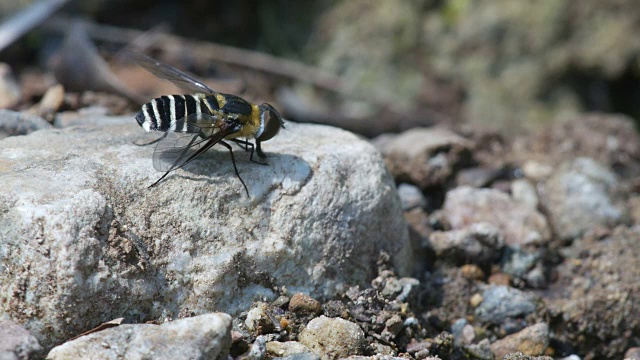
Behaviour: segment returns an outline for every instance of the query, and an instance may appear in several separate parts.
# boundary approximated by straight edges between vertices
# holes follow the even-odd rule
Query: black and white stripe
[[[195,114],[199,120],[204,115],[211,115],[213,111],[219,110],[218,103],[214,96],[206,96],[188,95],[169,95],[156,98],[144,105],[136,117],[137,123],[147,131],[153,130],[167,132],[165,131],[188,132],[188,125],[185,119],[189,116]]]

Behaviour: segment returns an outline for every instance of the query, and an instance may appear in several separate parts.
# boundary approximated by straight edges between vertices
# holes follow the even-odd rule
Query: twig
[[[70,0],[44,0],[34,4],[19,12],[0,25],[0,51],[1,51],[8,46],[21,37],[27,32],[40,24]]]
[[[319,88],[343,94],[351,93],[350,87],[338,76],[324,72],[314,67],[306,65],[296,61],[285,59],[262,53],[209,42],[196,41],[173,35],[165,34],[158,34],[156,47],[167,52],[179,53],[186,47],[191,49],[194,56],[216,62],[240,66],[312,84]],[[85,26],[87,35],[93,39],[115,43],[128,43],[144,35],[143,31],[116,27],[87,22]],[[48,29],[63,33],[70,22],[68,18],[56,17],[49,20],[44,26]]]

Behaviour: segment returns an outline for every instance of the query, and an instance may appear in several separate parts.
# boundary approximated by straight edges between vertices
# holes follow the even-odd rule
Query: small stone
[[[319,356],[311,352],[306,352],[304,353],[294,354],[282,357],[277,358],[273,358],[273,360],[277,359],[280,360],[320,360]]]
[[[486,281],[490,284],[497,285],[509,286],[511,283],[511,277],[509,274],[505,274],[505,273],[500,272],[490,275],[488,281]]]
[[[510,287],[494,285],[489,285],[482,295],[483,300],[475,311],[475,315],[478,321],[491,324],[498,325],[505,321],[507,318],[523,317],[534,312],[537,308],[536,299],[530,294]]]
[[[271,310],[270,305],[266,303],[260,302],[256,302],[248,312],[244,323],[247,329],[251,332],[258,334],[264,334],[272,332],[276,330],[278,326],[275,324],[272,316],[270,316]]]
[[[461,170],[458,174],[456,178],[456,182],[457,186],[467,186],[477,188],[485,187],[500,176],[504,169],[497,168],[475,167]]]
[[[483,339],[477,344],[470,344],[463,347],[464,351],[468,354],[471,359],[482,360],[495,360],[494,356],[490,348],[490,343],[488,339]]]
[[[398,314],[394,315],[385,322],[386,330],[393,335],[393,337],[397,336],[397,335],[403,328],[403,321],[402,319]]]
[[[491,350],[498,359],[499,359],[510,353],[520,352],[526,355],[536,356],[543,355],[545,350],[548,346],[549,342],[549,331],[546,323],[537,323],[522,330],[514,334],[509,335],[491,344]]]
[[[402,183],[397,187],[398,194],[400,198],[402,209],[405,211],[411,210],[415,208],[425,208],[427,205],[427,201],[420,189],[416,186],[410,184]]]
[[[280,308],[284,308],[288,306],[290,299],[288,296],[281,295],[283,296],[280,296],[275,300],[271,303],[272,306]]]
[[[480,280],[484,279],[485,274],[479,266],[472,264],[466,264],[461,267],[461,272],[464,277],[470,280]]]
[[[525,250],[518,248],[507,247],[502,259],[502,265],[501,267],[503,272],[517,278],[523,278],[530,270],[534,268],[539,261],[541,261],[541,253],[537,251]]]
[[[515,352],[517,353],[512,353],[504,356],[503,360],[555,360],[551,357],[547,356],[534,356],[526,355],[520,352]]]
[[[331,318],[340,317],[346,319],[350,317],[349,311],[346,306],[342,301],[336,300],[332,300],[322,305],[323,312],[326,316]]]
[[[42,351],[42,348],[36,338],[32,335],[22,326],[11,321],[4,320],[0,320],[0,359],[5,360],[14,360],[29,359],[36,353]]]
[[[397,295],[396,300],[402,302],[406,302],[416,297],[418,293],[420,282],[418,279],[405,277],[399,279],[399,283],[401,284],[402,288],[401,292]]]
[[[314,314],[318,314],[322,312],[322,306],[318,301],[307,295],[302,293],[295,293],[291,298],[289,302],[289,311],[298,314],[303,315]]]
[[[298,340],[309,348],[313,352],[320,356],[324,360],[332,360],[349,356],[362,354],[364,348],[366,344],[364,333],[357,324],[351,322],[340,318],[328,318],[323,315],[310,321],[305,328],[300,334]]]
[[[510,246],[545,245],[551,238],[551,231],[546,219],[541,213],[527,205],[516,201],[506,193],[493,189],[476,189],[468,187],[460,187],[447,192],[443,208],[443,215],[452,228],[457,230],[466,228],[473,224],[483,222],[492,224],[495,228],[499,229],[504,238],[505,243]]]
[[[439,260],[455,264],[463,264],[471,262],[480,265],[486,265],[500,257],[502,248],[504,247],[504,239],[501,234],[499,229],[490,223],[484,222],[470,224],[468,227],[457,230],[445,231],[435,231],[430,235],[429,240],[431,246]]]
[[[469,302],[472,307],[477,307],[484,299],[481,294],[476,293],[471,297]]]
[[[535,161],[530,160],[526,161],[522,168],[525,177],[534,181],[540,181],[544,180],[548,177],[553,173],[553,166],[545,164]]]
[[[21,98],[21,91],[20,86],[16,80],[14,76],[11,68],[8,64],[4,63],[0,63],[0,108],[8,108],[17,105]]]
[[[299,342],[294,341],[280,342],[276,341],[266,342],[266,347],[267,355],[271,357],[286,357],[291,355],[305,353],[310,352],[309,348]]]
[[[255,340],[251,347],[249,352],[246,357],[247,360],[261,360],[265,358],[267,351],[267,346],[266,348],[267,338],[263,335],[259,335]]]

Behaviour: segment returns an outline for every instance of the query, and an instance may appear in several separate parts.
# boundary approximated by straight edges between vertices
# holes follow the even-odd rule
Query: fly
[[[131,53],[130,56],[141,66],[156,76],[170,81],[183,90],[192,94],[160,96],[143,105],[141,110],[136,116],[137,123],[146,131],[159,131],[164,133],[160,138],[144,145],[156,144],[153,156],[154,169],[165,173],[158,180],[148,187],[154,187],[171,172],[189,163],[215,145],[220,144],[229,150],[235,173],[249,197],[249,191],[237,168],[232,148],[225,140],[232,141],[250,152],[250,160],[263,165],[267,164],[253,159],[254,150],[261,159],[267,159],[261,147],[261,142],[271,139],[284,127],[284,122],[278,111],[267,102],[260,105],[253,104],[235,95],[219,93],[214,91],[206,85],[172,66],[138,53]],[[185,136],[176,140],[166,136],[171,132],[184,133]],[[255,139],[255,145],[250,140]]]

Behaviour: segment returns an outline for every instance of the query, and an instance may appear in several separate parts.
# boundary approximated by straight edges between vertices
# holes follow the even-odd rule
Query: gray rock
[[[541,259],[541,253],[538,251],[529,251],[521,249],[517,247],[507,247],[503,256],[501,269],[505,273],[517,278],[523,278]]]
[[[546,218],[540,213],[526,204],[515,201],[507,194],[493,189],[476,189],[468,187],[459,187],[447,193],[443,207],[443,215],[453,229],[461,229],[478,222],[489,222],[502,231],[506,244],[510,246],[544,245],[551,239],[551,233]]]
[[[536,356],[526,355],[520,352],[518,352],[514,353],[508,354],[503,357],[503,360],[555,360],[551,357],[547,356]]]
[[[0,359],[5,360],[24,360],[28,359],[38,352],[42,351],[42,348],[36,338],[32,335],[22,326],[13,322],[4,320],[0,320]]]
[[[2,109],[0,109],[0,139],[8,136],[25,135],[38,130],[52,128],[52,125],[40,117],[23,113]]]
[[[391,172],[397,180],[413,183],[423,189],[443,185],[454,176],[456,170],[470,162],[472,142],[444,128],[415,128],[391,137],[387,137],[382,141],[374,141],[382,152]]]
[[[416,186],[410,184],[402,183],[397,188],[403,210],[407,211],[418,207],[423,208],[427,206],[427,201],[420,189]]]
[[[134,325],[124,325],[89,334],[63,344],[52,349],[47,356],[48,360],[79,359],[87,358],[96,359],[212,359],[226,360],[231,343],[231,316],[221,313],[212,313],[194,317],[177,320],[159,325],[138,324]]]
[[[507,318],[523,317],[536,311],[538,305],[536,298],[532,295],[511,287],[496,285],[489,285],[482,294],[483,300],[474,312],[478,322],[498,325],[505,321]]]
[[[307,346],[311,351],[320,356],[321,360],[332,360],[361,354],[366,344],[364,333],[357,324],[351,322],[340,318],[328,318],[323,315],[310,321],[305,328],[299,335],[299,342]]]
[[[547,323],[537,323],[522,330],[514,334],[508,335],[503,338],[498,340],[491,344],[491,350],[497,359],[501,359],[506,355],[511,353],[520,352],[525,355],[537,356],[543,354],[549,344],[549,331]]]
[[[27,136],[6,138],[0,142],[0,180],[4,185],[0,191],[0,273],[12,273],[12,277],[0,277],[0,314],[24,322],[45,348],[115,317],[126,317],[130,323],[176,316],[185,307],[196,314],[220,310],[233,313],[249,307],[254,298],[276,299],[274,289],[282,284],[313,296],[330,296],[347,284],[364,284],[374,276],[375,267],[362,265],[375,262],[381,250],[390,253],[400,274],[407,274],[412,266],[407,229],[392,179],[387,172],[380,154],[368,143],[347,132],[329,127],[287,123],[287,129],[265,145],[270,166],[251,164],[245,151],[235,150],[238,167],[252,195],[248,198],[233,171],[227,150],[212,150],[150,190],[146,188],[161,175],[152,168],[153,147],[139,147],[132,144],[150,139],[136,124],[98,127],[88,126],[35,132]]]
[[[489,263],[493,260],[500,257],[502,248],[504,247],[504,240],[499,230],[494,225],[484,222],[472,223],[469,227],[462,229],[443,232],[441,231],[435,231],[430,235],[429,240],[432,247],[439,260],[459,264],[463,264],[472,263],[481,265],[485,265]]]
[[[551,223],[558,237],[562,239],[573,239],[598,226],[612,227],[624,221],[627,216],[626,211],[616,175],[610,170],[590,158],[579,158],[562,164],[544,185],[543,202],[549,212]]]

